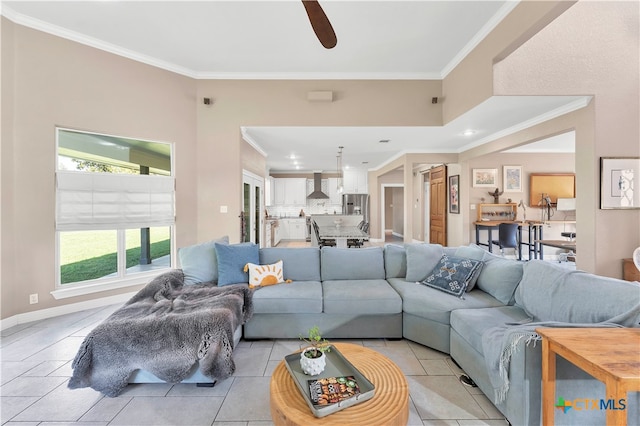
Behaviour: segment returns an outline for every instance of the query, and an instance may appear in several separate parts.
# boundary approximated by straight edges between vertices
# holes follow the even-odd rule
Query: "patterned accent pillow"
[[[427,277],[427,278],[419,283],[459,297],[463,295],[470,282],[482,266],[482,262],[472,259],[450,256],[445,254]]]
[[[260,265],[251,263],[247,263],[244,268],[245,272],[249,272],[249,287],[252,288],[273,285],[285,282],[288,283],[292,281],[283,279],[283,261],[281,260],[275,263],[267,265]]]

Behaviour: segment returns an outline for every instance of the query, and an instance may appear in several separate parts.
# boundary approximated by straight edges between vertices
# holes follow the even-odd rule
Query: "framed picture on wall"
[[[473,183],[473,187],[497,187],[497,179],[498,169],[473,169],[473,175],[472,173]]]
[[[459,197],[459,175],[454,175],[449,177],[449,213],[460,214]]]
[[[640,157],[631,157],[611,158],[601,157],[601,209],[640,209],[640,191],[637,191],[640,174]]]
[[[522,192],[522,166],[503,166],[503,190],[506,192]]]

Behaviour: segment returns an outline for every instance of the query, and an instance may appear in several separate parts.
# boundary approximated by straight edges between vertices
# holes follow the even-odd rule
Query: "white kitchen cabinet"
[[[304,240],[306,237],[306,222],[304,218],[300,219],[289,219],[289,240]]]
[[[265,180],[265,204],[266,206],[270,206],[274,205],[275,200],[274,199],[275,188],[274,187],[274,178],[273,178],[269,176]]]
[[[263,247],[267,248],[271,247],[272,235],[272,230],[271,221],[264,221],[264,227],[265,235],[263,243]]]
[[[274,180],[275,184],[274,205],[306,205],[307,187],[305,178],[279,178]]]
[[[279,236],[280,240],[285,240],[289,239],[289,219],[279,219]]]
[[[273,195],[274,199],[274,205],[285,205],[286,183],[286,179],[273,179],[274,187],[273,185],[274,193]]]
[[[273,228],[274,236],[273,241],[273,245],[274,247],[278,245],[282,238],[282,221],[279,221],[279,225]]]
[[[281,219],[279,221],[281,232],[281,239],[286,240],[304,240],[306,237],[306,223],[305,218],[287,218]]]
[[[344,193],[368,193],[368,172],[365,170],[354,169],[344,170],[344,178],[343,183],[344,189]]]

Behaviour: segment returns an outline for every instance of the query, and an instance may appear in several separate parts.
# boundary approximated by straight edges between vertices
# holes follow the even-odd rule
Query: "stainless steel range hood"
[[[321,173],[314,173],[314,183],[313,192],[308,195],[307,198],[310,199],[327,199],[330,197],[321,191]]]

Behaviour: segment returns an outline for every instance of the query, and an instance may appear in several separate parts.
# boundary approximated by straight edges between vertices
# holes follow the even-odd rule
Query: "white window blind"
[[[56,210],[56,229],[60,231],[99,229],[117,229],[138,228],[173,225],[175,220],[174,205],[174,178],[165,176],[57,171],[56,176],[57,205]]]

